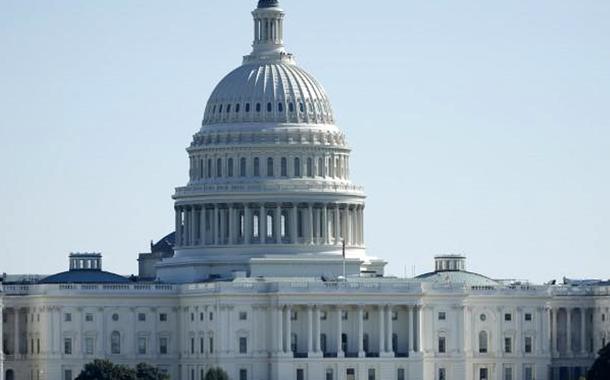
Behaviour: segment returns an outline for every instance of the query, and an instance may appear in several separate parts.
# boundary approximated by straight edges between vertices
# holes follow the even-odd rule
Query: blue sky
[[[429,271],[435,254],[459,253],[469,256],[468,268],[498,278],[526,278],[541,282],[562,276],[608,278],[607,264],[610,251],[610,38],[610,2],[554,0],[494,2],[486,1],[421,1],[387,0],[377,5],[368,1],[281,1],[286,13],[286,44],[302,65],[323,83],[332,100],[339,126],[346,131],[353,151],[352,172],[354,181],[365,186],[369,197],[366,212],[366,237],[370,254],[389,260],[388,272],[398,274]],[[249,52],[252,32],[250,12],[257,2],[229,0],[140,1],[4,0],[0,3],[0,220],[0,272],[50,273],[66,269],[70,251],[103,251],[106,269],[128,274],[137,272],[136,253],[146,251],[150,240],[160,238],[173,228],[172,188],[187,183],[188,162],[185,150],[201,121],[204,104],[217,82]]]

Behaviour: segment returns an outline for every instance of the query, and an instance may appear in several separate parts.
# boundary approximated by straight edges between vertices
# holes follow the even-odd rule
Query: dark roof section
[[[39,282],[41,284],[122,284],[131,282],[129,278],[112,273],[98,270],[70,270],[72,271],[63,272],[46,277]]]
[[[441,283],[462,284],[468,286],[498,286],[500,283],[486,276],[477,273],[465,271],[437,271],[423,274],[416,277],[418,279],[429,282]]]
[[[173,253],[173,251],[175,244],[175,239],[176,235],[175,232],[173,232],[163,238],[156,243],[154,244],[151,243],[151,253],[160,252],[164,252]]]
[[[278,7],[279,5],[279,1],[277,0],[259,0],[258,4],[258,8],[267,8]]]

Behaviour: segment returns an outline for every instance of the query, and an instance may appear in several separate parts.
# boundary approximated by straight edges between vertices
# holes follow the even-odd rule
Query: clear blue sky
[[[301,64],[324,84],[332,100],[339,125],[346,131],[353,150],[353,180],[367,188],[366,236],[370,254],[389,260],[389,273],[432,270],[432,256],[457,252],[469,256],[469,268],[497,278],[527,278],[540,282],[563,276],[609,278],[610,246],[610,2],[601,0],[427,1],[388,0],[381,2],[360,1],[282,0],[287,15],[286,43]],[[66,269],[70,251],[103,251],[106,269],[128,274],[137,272],[136,253],[146,251],[150,240],[162,237],[173,228],[172,188],[186,183],[188,170],[185,149],[200,124],[204,104],[217,82],[249,52],[252,30],[250,13],[257,1],[65,0],[4,0],[0,1],[0,272],[50,273]]]

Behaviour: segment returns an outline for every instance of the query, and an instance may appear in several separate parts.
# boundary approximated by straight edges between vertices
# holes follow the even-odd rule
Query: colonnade
[[[421,352],[420,335],[423,331],[420,322],[422,318],[422,307],[414,305],[382,305],[374,306],[354,305],[339,305],[330,307],[318,305],[278,305],[273,310],[272,320],[274,327],[273,343],[271,349],[277,355],[289,355],[313,357],[360,357],[375,356],[384,357],[407,356],[415,352]],[[299,338],[293,331],[293,324],[297,319],[302,321],[302,313],[306,314],[305,321],[306,350],[302,351],[296,345],[295,338]],[[372,340],[365,332],[365,323],[371,314],[376,312],[375,328],[377,335],[375,340],[376,346],[368,344]],[[393,325],[398,317],[397,311],[401,311],[400,318],[406,318],[408,328],[400,334],[400,329],[395,329]],[[349,316],[350,321],[355,315],[357,327],[354,334],[347,333],[350,329],[345,327]],[[320,325],[323,319],[333,327],[329,330],[334,331],[334,336],[325,335]],[[402,347],[407,347],[401,351],[398,347],[399,340]],[[347,344],[355,340],[356,344]]]
[[[297,202],[299,203],[218,203],[176,206],[176,247],[266,244],[336,245],[342,245],[344,240],[347,246],[364,246],[364,231],[363,227],[364,205],[356,204],[326,204]]]
[[[551,352],[555,357],[564,356],[587,356],[598,351],[602,345],[601,341],[596,336],[595,319],[599,313],[596,308],[561,306],[557,306],[550,309],[551,325]]]

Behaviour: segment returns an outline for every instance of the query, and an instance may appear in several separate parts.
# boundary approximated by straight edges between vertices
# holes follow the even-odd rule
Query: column
[[[19,332],[20,326],[20,315],[18,307],[14,308],[14,349],[13,354],[17,356],[18,355],[20,354],[20,336]]]
[[[463,320],[464,322],[462,327],[464,338],[464,350],[466,355],[472,355],[472,341],[473,331],[471,327],[471,323],[472,315],[470,307],[465,306],[462,308],[463,316]]]
[[[282,243],[281,224],[281,210],[282,212],[281,204],[278,203],[275,210],[274,225],[275,235],[275,239],[277,244],[281,244]]]
[[[307,236],[308,240],[308,244],[313,244],[314,242],[313,236],[314,236],[313,214],[313,206],[312,204],[308,204],[308,210],[307,217],[308,215],[307,231],[308,235]]]
[[[586,347],[586,308],[582,307],[580,309],[580,320],[581,324],[580,329],[580,347],[581,353],[584,357],[585,356],[587,352]]]
[[[252,214],[251,207],[250,209],[249,204],[246,203],[244,206],[244,244],[248,246],[251,242],[251,240],[253,232],[252,219],[253,219]]]
[[[307,312],[307,347],[308,357],[314,352],[313,341],[313,310],[311,306],[307,306],[306,308]]]
[[[266,209],[264,204],[261,204],[259,212],[259,229],[260,241],[261,245],[266,243],[267,231],[267,220]]]
[[[297,244],[298,242],[298,228],[297,230],[298,222],[298,204],[294,203],[292,208],[291,211],[291,220],[290,227],[291,243],[293,244]]]
[[[573,355],[572,354],[572,309],[570,308],[566,308],[567,323],[566,332],[567,339],[566,340],[566,354],[569,356]]]
[[[541,355],[545,350],[545,346],[548,346],[549,342],[548,333],[548,321],[549,321],[547,309],[540,307],[538,309],[538,313],[536,317],[538,324],[538,329],[541,333],[540,338],[535,340],[536,348],[536,354]],[[543,322],[547,321],[547,323]]]
[[[341,231],[344,242],[345,241],[346,245],[349,245],[349,238],[347,229],[348,221],[348,211],[349,205],[346,205],[344,209],[343,208],[341,213],[342,215]]]
[[[364,351],[363,341],[364,337],[364,321],[363,323],[364,315],[364,308],[361,304],[360,306],[359,304],[357,313],[358,323],[358,357],[364,358],[366,355]]]
[[[392,341],[393,331],[393,320],[392,313],[393,315],[393,310],[391,305],[386,306],[387,309],[386,314],[386,353],[393,354],[394,354],[392,345],[393,339]]]
[[[407,308],[408,330],[408,347],[409,357],[415,351],[415,347],[414,326],[414,307],[412,306],[408,306]]]
[[[207,205],[203,204],[200,209],[199,218],[200,234],[199,232],[200,239],[199,243],[202,247],[203,246],[207,244],[206,237],[206,212],[207,214],[206,206]]]
[[[175,236],[176,246],[179,246],[178,247],[182,245],[181,239],[182,229],[182,216],[181,211],[179,207],[175,207]]]
[[[418,334],[417,343],[418,341],[418,351],[423,353],[425,351],[424,338],[425,334],[424,329],[424,320],[425,322],[424,315],[424,310],[423,306],[417,306],[417,310]]]
[[[503,308],[498,306],[497,311],[497,331],[496,338],[497,336],[496,345],[496,350],[495,350],[498,356],[501,356],[503,353],[503,337],[504,339],[503,323],[502,323],[504,316]],[[501,368],[498,369],[501,370]]]
[[[335,245],[341,245],[341,240],[340,235],[341,237],[340,229],[341,231],[340,215],[340,211],[339,204],[336,204],[334,209],[335,215],[334,222],[335,226],[334,230],[335,230],[334,236],[335,242],[334,240]]]
[[[558,341],[557,337],[558,335],[558,331],[557,314],[559,309],[557,308],[553,308],[552,311],[552,325],[551,329],[552,337],[552,347],[551,354],[557,356],[558,356]]]
[[[236,211],[233,205],[234,204],[229,204],[228,214],[229,224],[228,222],[229,228],[228,226],[229,232],[228,230],[229,240],[229,245],[234,245],[236,242],[236,225],[237,227],[236,218]]]
[[[320,335],[321,335],[320,322],[321,315],[320,314],[320,308],[319,306],[315,306],[314,313],[314,351],[315,353],[319,353],[321,352],[321,348]]]
[[[219,233],[218,229],[219,223],[219,208],[218,204],[214,204],[213,224],[212,228],[213,238],[214,245],[219,245]]]
[[[313,233],[314,243],[317,244],[321,244],[322,242],[320,238],[321,238],[320,217],[321,213],[319,208],[314,208],[313,211],[313,224],[312,222],[313,229]]]
[[[325,246],[330,244],[329,234],[328,221],[328,205],[324,203],[322,210],[322,240]]]
[[[227,222],[227,211],[224,207],[219,209],[220,217],[220,226],[219,230],[220,234],[220,244],[222,245],[226,245],[227,243],[227,239],[226,241],[227,235],[228,235],[226,230]]]
[[[337,332],[336,330],[337,350],[337,356],[338,358],[343,357],[345,353],[343,352],[342,347],[342,312],[341,308],[337,307],[336,312],[336,326]]]
[[[3,328],[3,307],[4,306],[0,305],[0,380],[4,380],[4,347]]]
[[[281,306],[277,306],[274,310],[275,315],[275,319],[277,324],[274,329],[273,325],[271,330],[276,332],[276,353],[280,353],[284,351],[283,342],[284,335],[283,334],[283,309]]]
[[[291,345],[292,340],[291,338],[292,334],[291,327],[291,307],[287,306],[285,310],[285,327],[284,348],[284,352],[288,354],[292,354]]]
[[[378,316],[379,338],[379,351],[380,357],[385,351],[385,310],[383,306],[379,304],[378,309]]]
[[[183,229],[183,241],[182,239],[183,246],[187,246],[190,245],[190,208],[186,207],[184,208]]]

